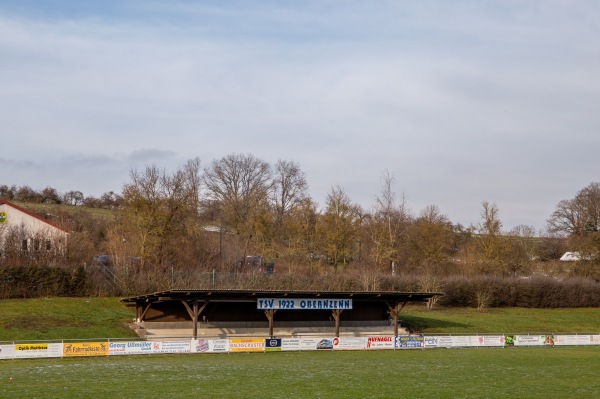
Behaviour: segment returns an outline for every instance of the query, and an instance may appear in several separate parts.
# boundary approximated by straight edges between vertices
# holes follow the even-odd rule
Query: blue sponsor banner
[[[262,310],[280,310],[284,309],[297,310],[348,310],[352,309],[352,299],[325,299],[321,298],[317,299],[311,298],[257,298],[257,309]]]
[[[282,339],[280,338],[268,338],[266,339],[265,340],[265,351],[281,351],[282,349]]]
[[[424,336],[396,336],[396,343],[395,348],[424,348]]]

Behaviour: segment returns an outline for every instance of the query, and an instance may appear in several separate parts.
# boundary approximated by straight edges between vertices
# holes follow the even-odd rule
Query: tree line
[[[172,172],[154,165],[132,170],[120,193],[109,192],[98,198],[86,198],[79,190],[61,194],[49,187],[38,192],[28,187],[0,186],[0,196],[13,201],[70,205],[72,209],[102,208],[111,210],[110,217],[95,220],[82,212],[59,216],[72,232],[66,257],[55,262],[74,265],[93,264],[93,255],[108,254],[112,270],[118,280],[143,281],[151,285],[155,275],[167,276],[177,271],[191,282],[195,273],[214,271],[236,273],[244,269],[246,256],[257,255],[276,262],[277,272],[318,277],[324,274],[355,274],[365,281],[384,275],[452,276],[487,275],[503,277],[523,277],[537,273],[552,275],[558,266],[548,261],[556,260],[567,250],[579,252],[585,261],[569,268],[569,273],[600,280],[599,261],[600,183],[593,183],[577,192],[574,198],[561,201],[548,220],[548,227],[544,233],[523,225],[504,231],[498,205],[485,201],[481,202],[480,219],[476,225],[466,226],[452,223],[436,205],[429,205],[416,214],[410,210],[405,196],[394,193],[395,177],[386,171],[382,177],[380,190],[371,209],[365,209],[352,201],[341,186],[332,186],[322,206],[311,198],[305,173],[297,162],[281,160],[271,164],[251,154],[232,153],[203,166],[199,158],[191,159]],[[26,261],[15,258],[12,265]],[[30,256],[26,262],[39,262]]]

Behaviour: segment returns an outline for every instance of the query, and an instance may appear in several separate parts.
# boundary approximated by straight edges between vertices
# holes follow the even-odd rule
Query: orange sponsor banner
[[[72,357],[95,356],[108,356],[109,352],[109,347],[108,342],[80,342],[76,343],[64,343],[63,348],[63,357]]]
[[[230,339],[230,352],[261,352],[265,350],[265,338],[237,338],[235,339]]]

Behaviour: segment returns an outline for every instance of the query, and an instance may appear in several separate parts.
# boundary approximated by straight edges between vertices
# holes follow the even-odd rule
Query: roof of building
[[[68,234],[68,231],[62,227],[51,221],[21,207],[5,199],[0,198],[0,205],[6,205],[26,214],[42,222],[60,230]]]
[[[188,302],[199,301],[214,301],[253,302],[260,297],[287,298],[351,298],[357,301],[396,301],[425,302],[431,297],[444,295],[443,293],[437,292],[410,292],[388,291],[308,291],[286,290],[216,290],[179,289],[159,292],[120,299],[123,302],[141,304],[175,301],[184,301]]]

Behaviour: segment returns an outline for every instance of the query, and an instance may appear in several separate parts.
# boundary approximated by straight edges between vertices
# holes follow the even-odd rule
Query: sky
[[[560,200],[573,198],[579,190],[600,179],[600,1],[538,1],[436,1],[348,0],[264,1],[0,0],[0,184],[82,191],[86,196],[121,190],[132,170],[154,164],[170,172],[198,156],[204,167],[229,154],[251,154],[274,165],[278,160],[295,161],[306,174],[311,197],[323,207],[331,188],[340,186],[352,201],[371,211],[386,173],[394,177],[393,192],[405,196],[407,207],[415,214],[433,204],[454,223],[478,225],[483,201],[496,204],[505,230],[524,224],[542,230]]]

